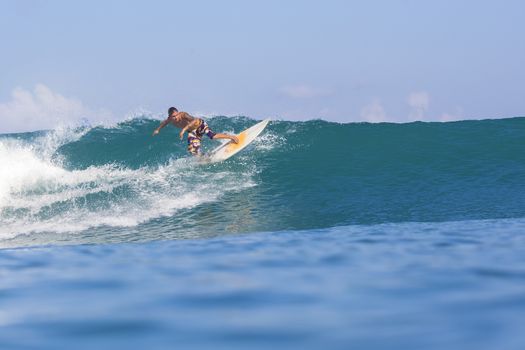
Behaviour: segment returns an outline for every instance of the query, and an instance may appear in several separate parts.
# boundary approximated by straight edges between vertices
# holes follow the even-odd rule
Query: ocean
[[[175,128],[166,126],[158,136],[150,136],[160,121],[144,117],[104,126],[63,127],[46,131],[0,135],[0,349],[164,349],[183,348],[230,349],[235,348],[332,349],[524,349],[525,337],[525,118],[437,123],[336,123],[318,120],[300,122],[272,121],[260,137],[239,154],[222,163],[200,164],[188,156]],[[214,131],[236,133],[258,122],[247,117],[215,117],[207,120]],[[203,140],[205,151],[218,145],[217,141]]]

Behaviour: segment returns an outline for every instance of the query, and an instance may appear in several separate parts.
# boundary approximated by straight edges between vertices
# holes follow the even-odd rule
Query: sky
[[[50,128],[58,122],[86,118],[91,121],[118,120],[142,114],[163,116],[170,105],[197,115],[243,115],[255,118],[302,120],[317,118],[340,122],[380,122],[439,121],[525,116],[525,27],[523,23],[525,1],[415,0],[233,1],[91,0],[87,1],[29,0],[0,0],[0,133]]]

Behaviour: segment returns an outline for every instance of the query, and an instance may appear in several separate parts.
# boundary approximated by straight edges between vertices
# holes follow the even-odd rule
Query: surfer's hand
[[[179,135],[180,135],[180,139],[183,140],[184,132],[185,131],[181,131]]]
[[[231,136],[231,139],[233,143],[238,144],[239,142],[239,141],[238,137],[234,136]]]
[[[152,136],[154,136],[158,134],[159,134],[159,130],[157,129],[156,128],[152,134]]]

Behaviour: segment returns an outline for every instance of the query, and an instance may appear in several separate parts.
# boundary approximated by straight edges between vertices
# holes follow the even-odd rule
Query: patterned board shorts
[[[201,153],[200,146],[201,148],[201,142],[202,136],[207,135],[212,140],[215,134],[209,127],[207,123],[204,120],[200,119],[200,123],[199,127],[193,131],[188,133],[188,139],[187,137],[188,147],[188,151],[193,155],[200,155]]]

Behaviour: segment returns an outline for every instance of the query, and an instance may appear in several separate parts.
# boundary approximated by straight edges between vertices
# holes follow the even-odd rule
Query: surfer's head
[[[178,112],[177,108],[173,107],[170,107],[168,110],[168,117],[171,117],[174,112]]]

